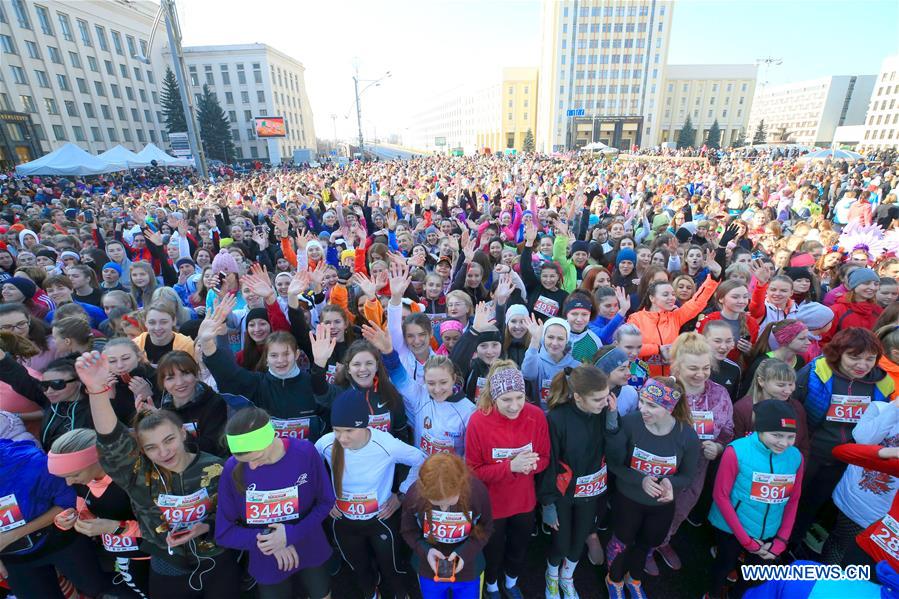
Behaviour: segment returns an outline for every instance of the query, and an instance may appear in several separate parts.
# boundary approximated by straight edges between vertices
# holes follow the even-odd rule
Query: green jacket
[[[560,286],[566,292],[570,293],[578,286],[577,275],[577,270],[573,262],[568,257],[568,236],[558,235],[554,239],[552,259],[561,265],[563,273],[563,280]]]
[[[164,473],[141,453],[134,437],[120,422],[110,434],[98,434],[97,446],[101,465],[114,482],[128,493],[143,539],[141,546],[143,550],[178,566],[192,569],[198,560],[193,553],[201,557],[212,557],[225,551],[213,543],[218,486],[224,459],[200,451],[183,473]],[[205,488],[208,499],[201,508],[195,508],[192,513],[203,512],[203,521],[210,526],[210,532],[182,545],[173,548],[170,556],[166,539],[169,528],[161,508],[157,505],[160,495],[188,496]]]

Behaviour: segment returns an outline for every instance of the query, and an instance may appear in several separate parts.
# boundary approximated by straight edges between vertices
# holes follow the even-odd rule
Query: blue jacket
[[[31,441],[12,441],[0,438],[0,497],[14,495],[23,519],[26,523],[34,520],[55,506],[65,509],[76,507],[76,495],[74,489],[66,484],[64,479],[51,475],[47,469],[47,456]],[[37,542],[32,550],[21,552],[25,555],[40,548],[47,539],[46,535]],[[3,524],[10,524],[4,520]]]
[[[751,435],[735,440],[730,445],[736,454],[739,469],[730,494],[730,500],[744,529],[750,537],[761,540],[770,539],[776,535],[782,523],[783,515],[789,496],[784,497],[780,503],[767,503],[751,497],[754,473],[769,474],[796,475],[802,463],[802,456],[798,449],[791,447],[781,454],[772,453],[760,440],[756,432]],[[709,518],[713,526],[725,532],[732,532],[717,505],[713,503]],[[792,491],[797,493],[801,490],[797,488]]]
[[[89,317],[91,327],[95,329],[99,328],[100,324],[107,319],[107,316],[103,309],[91,304],[83,302],[77,300],[73,300],[73,303],[77,304],[83,308]],[[44,318],[47,323],[52,324],[55,312],[55,310],[51,310]]]
[[[588,325],[588,328],[598,335],[604,345],[611,345],[614,341],[614,333],[621,325],[625,323],[625,318],[616,312],[613,318],[608,319],[598,314]]]

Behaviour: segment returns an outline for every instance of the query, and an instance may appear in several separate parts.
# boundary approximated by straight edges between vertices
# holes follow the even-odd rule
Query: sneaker
[[[487,590],[485,585],[483,595],[484,599],[501,599],[501,594],[499,590],[495,591],[491,591]]]
[[[518,585],[511,587],[506,587],[502,584],[501,587],[503,594],[506,599],[524,599],[522,594]]]
[[[605,579],[605,583],[607,588],[609,599],[626,599],[625,590],[625,586],[623,582],[618,582],[618,583],[611,581],[607,573]]]
[[[736,569],[734,569],[727,575],[726,579],[728,583],[735,584],[738,580],[738,573]]]
[[[656,550],[665,562],[672,570],[677,571],[682,568],[682,563],[678,555],[670,544],[666,544],[658,547]]]
[[[599,566],[603,564],[605,560],[605,554],[601,543],[597,535],[591,533],[586,540],[588,559],[592,565]]]
[[[545,595],[545,599],[560,599],[559,588],[559,579],[558,575],[551,575],[548,570],[545,575],[545,580],[546,584]]]
[[[647,558],[644,567],[645,573],[650,576],[659,576],[659,569],[652,552],[651,551]]]
[[[559,588],[561,589],[562,595],[565,599],[579,599],[579,596],[577,592],[572,578],[559,578]]]
[[[641,581],[635,580],[628,574],[625,578],[624,583],[627,589],[631,599],[648,599],[642,588],[642,584]]]

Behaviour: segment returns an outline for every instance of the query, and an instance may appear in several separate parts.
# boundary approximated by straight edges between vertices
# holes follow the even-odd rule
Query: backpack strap
[[[850,307],[839,319],[837,323],[837,327],[836,329],[837,331],[842,330],[842,324],[845,318],[850,315],[855,313],[854,312]]]

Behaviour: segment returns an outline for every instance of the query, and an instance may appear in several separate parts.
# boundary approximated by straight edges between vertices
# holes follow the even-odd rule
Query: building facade
[[[899,148],[899,87],[899,54],[888,57],[883,61],[880,72],[877,77],[874,89],[870,99],[860,146],[865,149]]]
[[[534,145],[536,149],[536,137],[538,82],[538,68],[519,67],[503,69],[503,80],[501,86],[501,120],[502,127],[499,144],[491,145],[485,143],[484,147],[490,147],[499,150],[514,150],[518,152],[524,151],[524,141],[529,130],[534,139]]]
[[[836,127],[865,124],[865,116],[874,86],[876,75],[848,75],[829,77],[774,86],[759,86],[753,102],[748,125],[747,137],[749,141],[763,119],[767,135],[766,141],[770,143],[792,143],[827,146],[831,145]]]
[[[751,132],[747,131],[751,106],[756,84],[757,64],[740,65],[668,65],[662,91],[659,115],[659,126],[651,143],[655,145],[667,142],[676,142],[688,115],[697,134],[692,145],[699,147],[704,144],[709,130],[716,119],[721,132],[720,145],[725,148],[734,144],[745,130],[747,136],[751,136]]]
[[[119,144],[137,152],[148,142],[162,143],[163,124],[159,94],[161,54],[159,46],[149,49],[148,42],[158,8],[158,4],[147,1],[103,0],[59,1],[8,0],[0,3],[0,110],[23,112],[30,115],[42,154],[72,141],[95,155]]]
[[[0,169],[5,170],[12,168],[16,165],[36,159],[43,154],[34,129],[34,125],[29,114],[16,112],[0,111]]]
[[[265,44],[243,44],[183,47],[189,89],[194,96],[195,108],[204,84],[215,94],[230,122],[232,135],[238,159],[268,158],[268,140],[256,138],[253,118],[260,116],[284,116],[287,124],[287,137],[277,139],[282,159],[290,158],[294,150],[309,148],[315,150],[316,144],[311,105],[307,94],[302,63]],[[167,47],[163,52],[166,62],[171,60]]]
[[[667,0],[639,0],[633,1],[597,0],[544,0],[541,21],[542,34],[537,133],[537,150],[547,152],[578,148],[592,141],[600,141],[625,150],[635,145],[648,147],[656,139],[659,126],[658,115],[668,51],[674,2]]]

